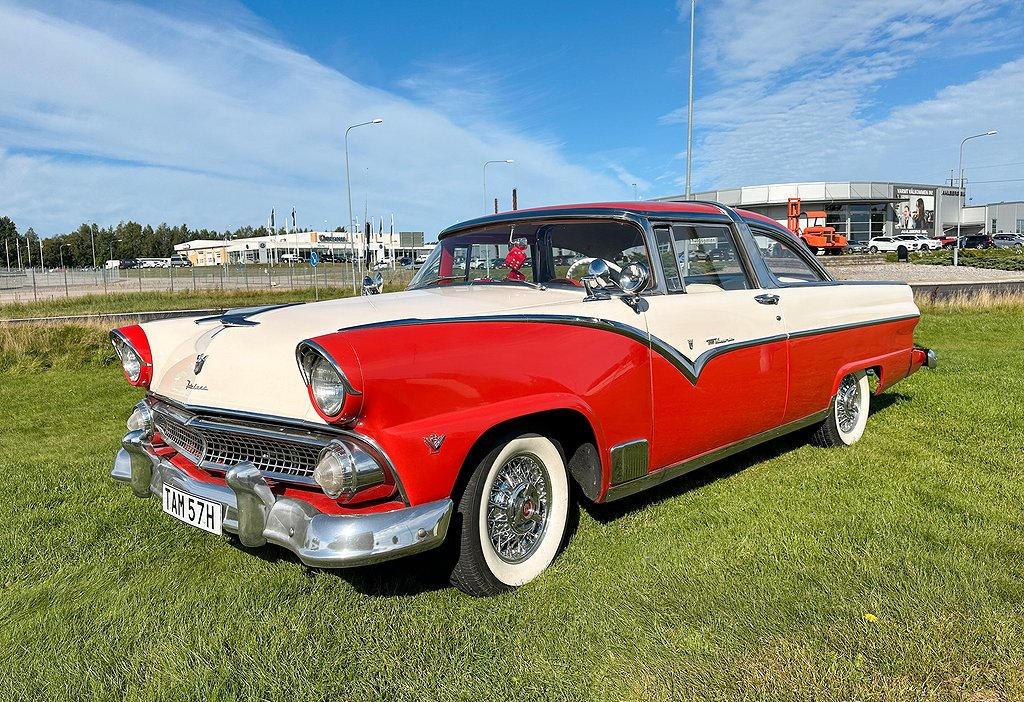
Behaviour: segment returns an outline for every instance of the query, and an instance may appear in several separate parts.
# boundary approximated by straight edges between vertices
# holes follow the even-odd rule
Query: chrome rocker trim
[[[305,564],[312,567],[339,568],[367,565],[428,550],[439,546],[446,537],[454,502],[448,498],[425,504],[386,512],[345,515],[324,514],[304,501],[274,495],[258,469],[249,462],[237,464],[226,473],[227,486],[196,480],[168,461],[152,455],[146,449],[145,431],[137,430],[126,434],[114,461],[111,477],[120,482],[128,483],[136,497],[161,496],[164,484],[198,497],[218,502],[224,506],[224,530],[237,534],[242,544],[248,547],[258,547],[270,542],[292,551]]]

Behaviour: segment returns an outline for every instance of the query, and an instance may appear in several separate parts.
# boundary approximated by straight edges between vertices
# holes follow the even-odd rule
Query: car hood
[[[567,307],[558,313],[568,313],[583,301],[583,289],[541,289],[504,285],[471,285],[446,287],[303,304],[234,310],[216,317],[163,320],[142,325],[152,348],[154,369],[151,392],[195,409],[209,408],[324,423],[312,408],[295,359],[295,348],[300,341],[356,326],[394,320],[484,316],[499,314],[513,315],[534,308]]]

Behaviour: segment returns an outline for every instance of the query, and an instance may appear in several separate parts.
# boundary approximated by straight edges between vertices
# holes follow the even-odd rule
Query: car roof
[[[444,238],[456,232],[490,223],[499,223],[550,217],[587,215],[598,216],[621,216],[631,214],[641,216],[693,215],[717,217],[726,216],[721,204],[699,201],[675,202],[651,201],[641,202],[602,202],[549,206],[511,211],[475,218],[449,226],[440,233],[438,239]],[[793,236],[792,232],[782,226],[775,220],[761,214],[741,209],[731,208],[744,219],[768,225],[776,230]]]

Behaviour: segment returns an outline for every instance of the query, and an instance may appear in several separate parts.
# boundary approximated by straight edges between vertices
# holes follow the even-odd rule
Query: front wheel
[[[451,583],[468,595],[491,596],[529,582],[549,566],[562,546],[567,530],[570,499],[567,472],[561,452],[551,440],[535,434],[523,434],[510,440],[497,442],[475,468],[456,507],[462,521],[458,557],[451,575]]]
[[[815,433],[812,440],[815,444],[825,447],[847,446],[856,442],[864,433],[869,409],[870,389],[866,371],[857,371],[843,377],[830,405],[828,416]]]
[[[874,254],[878,254],[879,250],[877,246],[871,246],[869,249],[869,253]]]

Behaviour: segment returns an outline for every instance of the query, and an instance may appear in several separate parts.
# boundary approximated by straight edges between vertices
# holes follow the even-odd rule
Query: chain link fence
[[[20,269],[0,270],[0,303],[36,301],[95,294],[134,292],[168,292],[230,290],[308,289],[329,287],[354,289],[352,265],[344,263],[322,263],[315,268],[308,264],[253,265],[89,270],[46,269]],[[386,284],[404,286],[416,271],[410,268],[397,267],[381,270]],[[365,271],[355,271],[355,289],[361,287]]]

